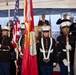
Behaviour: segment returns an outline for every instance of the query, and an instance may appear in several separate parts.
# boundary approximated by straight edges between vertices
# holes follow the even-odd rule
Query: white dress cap
[[[65,27],[70,27],[71,23],[70,21],[65,21],[60,24],[62,28]]]
[[[2,28],[1,26],[2,30],[8,30],[9,32],[10,28],[7,26],[2,26]]]
[[[40,28],[42,29],[40,30],[44,31],[48,31],[52,28],[49,26],[44,26]]]
[[[21,24],[20,27],[21,29],[25,29],[25,24]]]

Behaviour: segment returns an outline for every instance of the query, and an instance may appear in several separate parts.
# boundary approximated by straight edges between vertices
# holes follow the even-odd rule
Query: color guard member
[[[9,27],[7,26],[2,26],[2,36],[0,38],[0,75],[9,75],[10,71],[9,73],[10,69],[9,70],[10,66],[10,58],[11,60],[10,52],[13,46],[12,46],[11,42],[11,38],[9,37],[8,36]]]
[[[25,41],[25,25],[26,24],[22,23],[20,29],[21,27],[21,34],[18,44],[19,48],[19,52],[18,63],[19,71],[19,75],[21,75],[21,70],[22,72],[21,68],[22,70],[22,58],[23,52]]]
[[[73,69],[74,57],[75,43],[75,37],[74,36],[69,34],[69,32],[70,28],[69,28],[71,24],[71,22],[66,20],[65,22],[64,20],[61,24],[61,26],[62,34],[57,37],[57,42],[58,56],[59,54],[58,60],[59,58],[58,62],[60,67],[61,75],[68,75],[70,71],[70,75],[75,75],[73,73]]]
[[[55,45],[55,41],[51,36],[51,30],[50,26],[44,26],[40,29],[42,30],[41,34],[42,32],[42,37],[40,37],[37,41],[37,53],[38,61],[39,69],[41,74],[39,75],[52,75],[53,69],[53,64],[55,67],[56,63],[56,54]]]

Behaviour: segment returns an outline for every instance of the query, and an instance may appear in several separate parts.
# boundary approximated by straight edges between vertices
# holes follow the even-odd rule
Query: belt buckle
[[[51,59],[43,59],[44,62],[48,63],[50,60]]]

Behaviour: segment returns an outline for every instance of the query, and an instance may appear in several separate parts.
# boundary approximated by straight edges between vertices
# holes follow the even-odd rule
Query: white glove
[[[23,55],[22,51],[21,53],[20,51],[20,55]]]
[[[56,63],[54,61],[53,66],[56,66]]]
[[[18,69],[18,65],[16,60],[14,61],[16,68],[16,70],[19,71]]]
[[[66,44],[66,49],[69,50],[73,49],[72,48],[70,44],[68,44],[67,46]]]
[[[1,49],[1,45],[0,43],[0,47]]]
[[[18,65],[16,60],[14,61],[16,68],[18,68]]]
[[[69,62],[65,59],[64,58],[63,63],[65,66],[68,66],[70,62]]]

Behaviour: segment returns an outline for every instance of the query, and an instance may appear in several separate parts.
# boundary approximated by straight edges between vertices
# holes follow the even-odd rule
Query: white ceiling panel
[[[36,8],[76,8],[76,0],[32,0],[33,2],[33,7]],[[15,1],[17,0],[0,0],[0,10],[3,10],[14,9],[15,5]],[[23,10],[24,4],[24,0],[20,0],[20,6],[19,4],[21,10],[22,8]],[[8,7],[6,4],[8,1]]]

